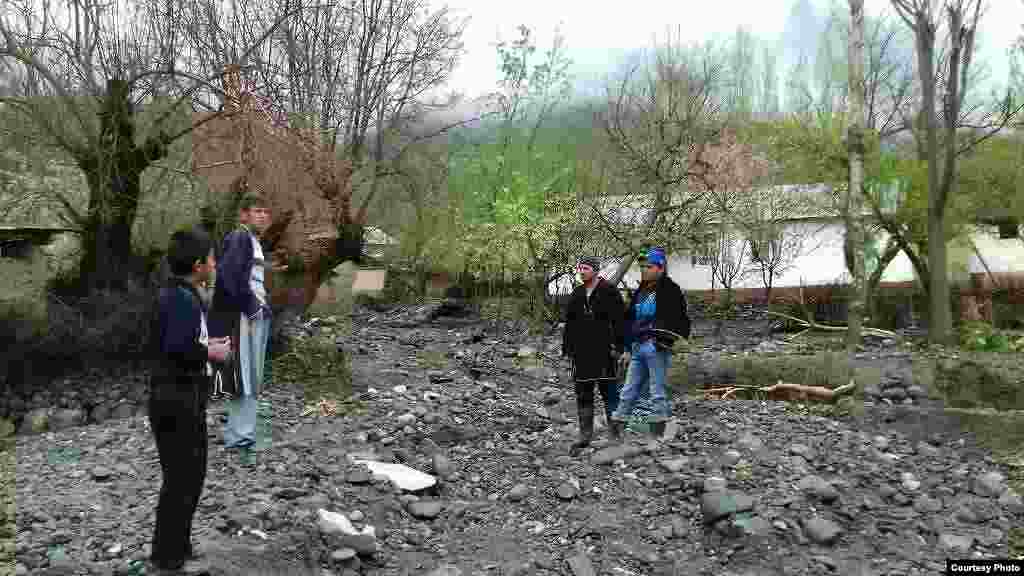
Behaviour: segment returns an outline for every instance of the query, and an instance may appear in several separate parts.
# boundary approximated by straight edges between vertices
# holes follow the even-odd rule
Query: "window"
[[[1015,239],[1019,237],[1019,224],[1017,220],[1010,218],[1012,219],[1003,220],[997,223],[999,236],[1000,239]]]
[[[20,259],[26,259],[30,256],[31,245],[29,242],[22,240],[10,240],[8,241],[0,242],[0,257]]]
[[[758,263],[762,261],[762,258],[767,258],[769,255],[769,243],[761,239],[755,238],[750,238],[748,242],[749,258],[751,262]]]
[[[698,246],[695,246],[691,255],[691,266],[711,266],[713,262],[713,257],[710,249],[706,244]]]
[[[772,253],[774,247],[770,230],[764,230],[760,231],[756,231],[747,239],[750,262],[759,263],[763,260],[771,261]]]

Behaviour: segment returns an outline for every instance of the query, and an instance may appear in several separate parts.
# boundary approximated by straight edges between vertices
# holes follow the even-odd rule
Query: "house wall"
[[[998,231],[986,227],[974,235],[973,239],[984,259],[984,263],[972,252],[968,262],[969,271],[973,274],[986,273],[985,263],[993,273],[999,274],[1024,272],[1024,242],[1017,238],[1007,239],[999,239]]]
[[[846,269],[843,247],[845,229],[841,222],[813,221],[791,223],[792,234],[801,240],[799,254],[773,283],[773,289],[797,288],[801,286],[818,286],[849,282],[849,275]],[[983,228],[972,237],[992,272],[997,275],[1011,275],[1024,274],[1024,243],[1017,239],[1000,239],[996,232]],[[691,292],[701,292],[721,287],[719,282],[712,283],[712,271],[710,264],[694,260],[689,254],[669,254],[668,274],[685,290]],[[916,274],[908,257],[901,252],[887,266],[881,278],[882,285],[910,285],[916,281]],[[951,266],[951,272],[956,279],[965,281],[985,272],[984,265],[971,249],[964,248],[958,251],[951,248],[951,258],[964,263]],[[756,264],[751,264],[751,273],[735,281],[734,288],[746,292],[759,292],[764,290],[759,268]],[[640,268],[634,265],[623,278],[629,287],[637,287],[640,279]],[[572,280],[567,278],[553,286],[550,293],[568,293],[572,288]],[[613,275],[618,263],[612,260],[601,269],[601,276],[608,277]],[[880,251],[888,240],[886,233],[878,233],[876,241]],[[737,249],[737,255],[741,252],[749,263],[750,251]],[[962,268],[963,272],[956,272],[953,268]]]

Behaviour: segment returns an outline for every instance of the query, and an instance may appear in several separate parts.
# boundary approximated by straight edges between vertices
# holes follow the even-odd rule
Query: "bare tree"
[[[974,53],[975,34],[981,17],[982,0],[891,0],[897,13],[914,35],[917,59],[917,70],[921,89],[920,112],[914,124],[919,156],[928,163],[928,228],[929,308],[929,338],[931,342],[944,343],[953,341],[952,317],[945,231],[947,207],[956,176],[958,157],[1014,120],[1021,108],[1008,98],[999,105],[986,110],[976,105],[965,110],[965,96]],[[944,15],[948,37],[940,47],[936,44]],[[970,134],[961,134],[960,127],[970,128]]]
[[[770,304],[775,281],[792,268],[798,258],[817,249],[813,242],[825,225],[800,222],[807,216],[815,216],[817,211],[815,203],[801,187],[773,186],[763,186],[748,192],[741,197],[742,204],[738,211],[738,218],[750,244],[749,252],[752,263],[751,274],[757,275],[765,291],[765,302]],[[817,193],[816,187],[807,192]]]
[[[636,190],[626,202],[631,205],[630,225],[649,241],[664,244],[670,250],[681,243],[692,242],[696,231],[705,224],[709,215],[709,165],[703,158],[706,149],[717,141],[726,123],[722,108],[723,86],[726,70],[710,49],[689,51],[676,42],[670,41],[657,49],[651,63],[631,68],[616,86],[609,86],[608,105],[598,118],[605,129],[610,146],[619,162],[619,175]],[[640,246],[620,235],[619,242],[622,258],[618,268],[609,280],[614,284],[618,284],[637,256]]]
[[[196,128],[189,114],[195,96],[202,90],[218,92],[214,81],[220,74],[178,54],[183,30],[173,15],[157,2],[74,0],[67,3],[26,1],[8,1],[0,20],[0,64],[10,72],[8,88],[0,101],[23,115],[34,136],[66,154],[83,173],[89,189],[88,209],[84,212],[69,204],[66,211],[83,235],[83,285],[90,288],[119,283],[127,273],[135,270],[130,237],[140,201],[142,173],[168,154],[170,145]],[[238,42],[238,52],[244,56],[253,52],[274,29],[279,20],[251,31],[252,43]],[[109,262],[122,264],[111,269]]]
[[[728,297],[731,301],[736,283],[750,273],[751,269],[750,251],[751,247],[741,226],[730,218],[726,217],[710,226],[711,231],[707,236],[706,251],[711,256],[710,263],[713,289],[716,284],[726,291]]]

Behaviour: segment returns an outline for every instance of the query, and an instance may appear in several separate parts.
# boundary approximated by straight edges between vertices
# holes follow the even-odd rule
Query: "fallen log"
[[[714,398],[716,394],[719,399],[727,399],[742,391],[751,392],[764,399],[776,401],[806,401],[813,400],[828,403],[833,403],[842,397],[853,393],[856,388],[856,383],[852,379],[849,384],[833,389],[820,386],[816,386],[779,382],[775,385],[765,387],[745,386],[731,386],[704,390],[705,397],[709,399]]]
[[[807,332],[815,330],[830,332],[845,332],[850,329],[846,326],[837,326],[821,324],[815,321],[813,316],[807,308],[803,283],[799,289],[799,298],[798,303],[806,318],[803,319],[790,315],[770,310],[766,311],[767,314],[792,321],[805,328],[787,339],[793,341]],[[864,326],[861,329],[861,335],[871,335],[886,338],[899,338],[895,332]]]

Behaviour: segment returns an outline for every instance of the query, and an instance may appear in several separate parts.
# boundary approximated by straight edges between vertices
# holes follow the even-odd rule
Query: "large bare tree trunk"
[[[861,331],[865,310],[865,276],[864,247],[865,241],[863,225],[864,205],[862,190],[864,183],[864,72],[863,68],[864,54],[864,13],[863,0],[849,0],[851,19],[851,30],[849,38],[850,119],[848,131],[849,161],[849,183],[845,205],[847,255],[851,278],[846,347],[849,352],[854,352],[861,341]]]

